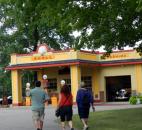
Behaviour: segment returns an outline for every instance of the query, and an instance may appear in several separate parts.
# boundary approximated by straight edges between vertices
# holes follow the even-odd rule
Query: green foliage
[[[5,72],[4,70],[0,70],[0,99],[3,95],[10,96],[11,94],[11,90],[12,90],[11,86],[11,82],[10,75],[11,77],[10,72]]]
[[[129,102],[130,104],[135,105],[137,102],[137,97],[136,96],[132,96],[131,98],[130,96]]]
[[[138,12],[142,11],[142,0],[137,0],[138,5],[137,10]]]
[[[122,0],[120,1],[112,0],[77,0],[19,0],[2,0],[1,4],[2,16],[5,17],[4,21],[3,30],[15,28],[18,30],[12,35],[15,35],[15,39],[19,44],[23,44],[24,46],[35,45],[37,44],[37,41],[45,42],[53,48],[58,49],[65,46],[74,48],[75,49],[87,48],[93,50],[98,48],[103,45],[108,52],[114,48],[124,49],[122,48],[127,45],[131,46],[135,46],[135,42],[142,40],[142,33],[141,29],[142,15],[141,10],[137,11],[137,8],[141,8],[141,0]],[[82,34],[77,37],[72,36],[73,31],[78,31]],[[141,44],[139,50],[141,53]]]
[[[138,99],[140,99],[140,103],[142,104],[142,96]]]
[[[142,105],[142,96],[138,96],[139,100],[140,98],[140,102]]]

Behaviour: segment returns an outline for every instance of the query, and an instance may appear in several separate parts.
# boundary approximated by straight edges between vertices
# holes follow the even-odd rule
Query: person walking
[[[88,120],[90,107],[91,105],[94,112],[95,108],[93,104],[93,96],[92,94],[89,90],[88,91],[84,82],[81,82],[81,87],[77,92],[76,100],[78,108],[78,113],[81,120],[83,124],[83,130],[88,130],[89,126],[88,128]]]
[[[41,87],[41,83],[40,81],[36,81],[35,86],[35,88],[31,90],[28,88],[30,87],[26,88],[26,96],[30,96],[31,97],[31,101],[32,105],[31,104],[32,115],[34,123],[35,126],[37,130],[42,130],[43,126],[44,117],[45,113],[44,112],[45,108],[45,104],[49,99],[49,97]]]
[[[59,95],[59,99],[57,107],[57,109],[60,108],[60,118],[61,122],[62,130],[65,130],[65,121],[67,121],[70,128],[70,130],[74,130],[72,120],[73,111],[72,109],[73,101],[73,97],[69,88],[69,86],[68,88],[65,84],[65,81],[63,80],[61,80],[61,90]]]

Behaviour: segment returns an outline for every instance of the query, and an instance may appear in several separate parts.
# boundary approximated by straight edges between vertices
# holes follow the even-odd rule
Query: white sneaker
[[[89,127],[88,126],[84,126],[83,130],[88,130]]]

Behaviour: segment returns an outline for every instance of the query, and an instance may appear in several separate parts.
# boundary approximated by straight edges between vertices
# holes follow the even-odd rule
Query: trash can
[[[31,98],[30,97],[26,97],[26,106],[31,106]]]
[[[58,102],[57,99],[57,97],[56,96],[52,96],[51,98],[51,102],[52,106],[56,107]]]

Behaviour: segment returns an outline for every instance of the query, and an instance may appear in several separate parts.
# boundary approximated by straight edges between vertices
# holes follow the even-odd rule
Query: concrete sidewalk
[[[11,108],[0,108],[0,130],[35,130],[33,125],[32,118],[32,114],[30,108],[31,107],[13,107]],[[42,130],[61,130],[61,128],[59,122],[58,123],[57,119],[54,114],[55,114],[55,108],[51,106],[48,106],[45,111],[46,113],[44,125],[44,129]],[[142,105],[130,105],[127,103],[97,103],[99,104],[95,104],[96,111],[113,110],[119,109],[136,108],[142,108]],[[73,107],[74,113],[75,114],[77,114],[77,107],[75,106]]]

